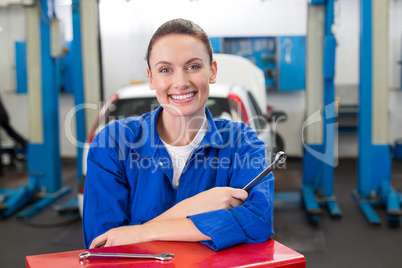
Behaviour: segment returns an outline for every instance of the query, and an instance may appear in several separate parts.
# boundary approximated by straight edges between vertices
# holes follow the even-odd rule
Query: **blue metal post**
[[[74,95],[75,105],[77,106],[84,103],[84,95],[82,63],[81,29],[80,6],[80,0],[72,0],[72,10],[73,32],[73,70],[74,68],[73,77],[73,81]],[[83,109],[79,109],[81,110],[76,110],[75,117],[76,115],[76,129],[78,146],[77,147],[77,167],[78,181],[80,181],[82,176],[82,164],[83,148],[82,144],[85,144],[86,134],[85,113]]]
[[[391,176],[391,166],[390,145],[383,141],[373,141],[373,127],[378,127],[373,124],[373,103],[378,105],[374,107],[385,105],[372,98],[373,94],[379,90],[373,88],[373,78],[375,74],[373,70],[373,53],[378,51],[373,51],[373,11],[381,12],[385,6],[379,6],[379,10],[374,10],[373,5],[373,0],[360,0],[360,70],[359,101],[359,116],[358,120],[359,146],[358,171],[358,189],[352,192],[355,200],[371,225],[378,225],[381,223],[379,218],[371,206],[379,203],[381,197],[382,203],[386,206],[389,225],[399,225],[401,213],[398,194],[391,186],[390,182]],[[384,94],[386,94],[388,89],[385,84]]]
[[[59,144],[59,126],[58,122],[59,96],[59,89],[56,82],[56,62],[50,55],[50,28],[49,21],[50,19],[47,0],[40,0],[40,8],[42,8],[43,15],[47,21],[40,19],[41,43],[41,54],[42,70],[41,74],[42,88],[43,119],[44,137],[44,155],[38,155],[37,157],[46,161],[44,173],[39,184],[46,187],[46,193],[53,193],[61,188],[61,162]]]
[[[72,53],[73,58],[72,63],[73,70],[72,79],[75,108],[76,129],[77,155],[76,163],[77,169],[77,182],[80,182],[82,178],[83,160],[83,147],[86,137],[85,110],[76,107],[82,107],[85,99],[84,95],[82,57],[81,32],[80,2],[81,0],[72,0],[72,18],[73,30]],[[72,207],[78,207],[78,202],[77,197],[75,197],[60,207],[59,211],[63,212]]]
[[[371,0],[360,0],[360,59],[359,110],[358,124],[359,132],[359,140],[358,177],[358,193],[361,198],[368,198],[372,189],[372,175],[371,168],[372,150],[371,151],[372,143],[372,102],[372,71],[372,5]]]
[[[340,217],[342,213],[335,199],[333,192],[335,159],[334,160],[335,136],[337,131],[335,121],[336,116],[334,103],[335,99],[334,77],[335,75],[335,62],[336,40],[332,32],[332,27],[334,20],[334,0],[327,0],[325,1],[310,1],[310,5],[325,5],[324,43],[323,58],[323,82],[324,86],[323,103],[324,108],[322,113],[323,121],[323,139],[322,144],[309,144],[309,149],[304,149],[303,166],[303,176],[302,197],[307,210],[310,215],[311,220],[318,221],[320,217],[318,215],[322,213],[320,206],[326,204],[332,217]],[[318,155],[313,155],[311,151],[313,151]],[[319,154],[320,159],[316,158]]]
[[[325,7],[325,16],[324,35],[325,37],[324,50],[324,116],[323,143],[325,152],[324,156],[325,160],[323,164],[323,172],[322,187],[323,195],[327,197],[332,197],[333,193],[334,173],[334,167],[335,163],[334,158],[335,124],[335,105],[333,105],[335,100],[334,80],[335,70],[335,57],[336,41],[332,32],[332,27],[334,20],[334,0],[327,0]]]

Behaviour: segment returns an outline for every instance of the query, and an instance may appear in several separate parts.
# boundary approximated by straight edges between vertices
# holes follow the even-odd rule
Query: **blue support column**
[[[371,151],[372,143],[372,79],[371,81],[372,73],[372,7],[371,0],[360,0],[360,63],[359,106],[358,129],[359,135],[358,144],[359,148],[358,169],[358,193],[360,197],[366,199],[370,197],[372,186],[372,174],[371,169],[372,149]]]
[[[384,15],[383,11],[388,9],[387,2],[375,2],[372,0],[360,0],[360,70],[358,131],[359,135],[358,180],[357,190],[353,191],[353,196],[369,223],[373,225],[380,225],[380,220],[372,207],[379,204],[380,201],[386,207],[387,213],[388,224],[394,226],[399,225],[401,213],[399,195],[391,186],[390,182],[391,176],[391,162],[390,147],[384,139],[380,140],[374,140],[374,131],[385,131],[379,133],[384,134],[389,130],[374,124],[379,122],[374,120],[374,108],[377,108],[377,112],[382,112],[382,119],[387,121],[385,110],[388,108],[384,104],[374,97],[374,94],[388,94],[388,88],[387,83],[381,84],[381,93],[378,86],[374,87],[374,79],[379,79],[380,75],[385,76],[384,80],[387,81],[387,73],[374,73],[373,69],[377,67],[373,64],[374,58],[373,53],[379,53],[379,48],[375,51],[373,48],[373,40],[378,39],[374,34],[379,34],[379,30],[373,31],[374,11],[379,13],[375,18],[384,20],[377,21],[377,27],[381,27],[388,23],[388,17]],[[375,10],[372,4],[384,4]],[[380,45],[387,47],[383,42]]]
[[[327,206],[332,217],[341,218],[341,211],[337,203],[333,193],[334,179],[334,168],[336,165],[335,158],[335,145],[336,137],[335,137],[337,130],[335,122],[336,115],[335,106],[335,89],[334,85],[335,69],[336,40],[332,32],[332,28],[334,21],[334,0],[327,0],[325,7],[325,21],[324,32],[325,36],[324,51],[324,114],[323,145],[325,146],[325,150],[323,168],[322,191],[325,205]]]
[[[323,125],[322,131],[323,135],[322,144],[309,144],[304,148],[303,165],[303,170],[302,195],[304,203],[312,221],[318,221],[322,212],[320,206],[327,206],[332,217],[340,218],[342,214],[334,196],[333,189],[334,182],[335,152],[336,131],[337,131],[335,122],[336,114],[334,102],[335,102],[335,90],[334,85],[336,40],[332,32],[332,27],[334,19],[334,0],[327,0],[325,1],[310,1],[310,5],[325,5],[324,43],[323,56],[323,82],[324,86],[322,119]]]
[[[82,56],[81,28],[80,5],[80,0],[72,0],[72,16],[73,32],[72,51],[73,57],[72,61],[73,71],[73,82],[72,80],[75,107],[76,131],[76,139],[77,157],[76,161],[77,171],[77,183],[81,181],[83,175],[82,171],[83,167],[83,147],[85,143],[86,137],[85,111],[83,107],[85,102],[84,93],[83,77]],[[63,212],[73,208],[78,208],[78,202],[77,197],[75,197],[59,208],[59,212]]]
[[[57,85],[56,76],[57,69],[56,62],[57,61],[50,56],[50,28],[49,21],[45,21],[40,18],[41,42],[41,54],[42,70],[41,74],[42,88],[42,101],[44,137],[44,155],[37,155],[37,157],[46,159],[47,164],[45,167],[44,173],[40,183],[41,186],[46,186],[46,193],[53,193],[61,188],[61,167],[59,129],[59,115],[58,111],[59,107],[59,89]],[[48,7],[48,0],[40,1],[43,14],[50,21],[50,17],[47,17],[49,12]]]
[[[77,107],[85,103],[84,94],[82,60],[81,32],[80,4],[80,0],[73,0],[72,3],[73,36],[73,65],[74,69],[73,76],[73,82],[74,94],[75,106]],[[85,142],[86,138],[86,134],[85,113],[84,109],[77,109],[75,114],[76,118],[76,132],[78,145],[77,146],[77,167],[78,181],[80,181],[82,176],[82,168],[83,146]]]

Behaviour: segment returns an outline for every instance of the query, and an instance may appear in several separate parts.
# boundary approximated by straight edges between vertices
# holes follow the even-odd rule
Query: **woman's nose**
[[[181,71],[177,72],[174,78],[174,87],[179,90],[183,90],[187,89],[190,85],[189,80],[186,73]]]

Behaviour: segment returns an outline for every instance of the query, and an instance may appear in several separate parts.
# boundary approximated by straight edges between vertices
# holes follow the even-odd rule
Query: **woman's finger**
[[[241,189],[231,188],[231,193],[232,197],[240,200],[245,201],[247,199],[248,195],[247,191]]]
[[[107,235],[105,234],[103,234],[95,238],[92,242],[90,246],[90,249],[105,245],[106,243],[106,239]]]
[[[230,206],[233,207],[241,206],[243,205],[243,201],[235,198],[232,198],[231,203],[230,201]]]

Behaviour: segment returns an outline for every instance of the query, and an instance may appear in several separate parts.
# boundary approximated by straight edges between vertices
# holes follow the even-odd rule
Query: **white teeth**
[[[184,95],[171,95],[172,98],[176,100],[181,100],[190,98],[194,96],[194,92]]]

